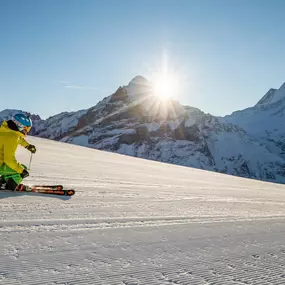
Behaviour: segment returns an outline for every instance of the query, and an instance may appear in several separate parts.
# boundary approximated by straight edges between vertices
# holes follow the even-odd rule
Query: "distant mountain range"
[[[194,107],[182,106],[178,101],[172,100],[166,102],[160,101],[151,93],[150,83],[143,76],[136,76],[128,85],[120,87],[111,95],[105,98],[95,106],[88,109],[75,112],[64,112],[43,120],[38,115],[32,115],[34,125],[31,135],[84,146],[163,162],[209,170],[238,176],[280,183],[285,183],[285,83],[278,89],[270,89],[255,106],[234,113],[224,117],[216,117],[205,113]],[[5,110],[0,113],[0,122],[9,117],[20,110]]]

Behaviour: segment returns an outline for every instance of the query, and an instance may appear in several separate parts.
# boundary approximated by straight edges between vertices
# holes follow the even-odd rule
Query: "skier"
[[[18,144],[19,145],[23,146],[33,154],[36,152],[36,147],[25,140],[25,137],[31,129],[32,125],[31,119],[27,116],[23,114],[17,114],[10,119],[12,120],[4,121],[0,129],[0,173],[1,177],[0,180],[0,187],[4,187],[5,184],[5,189],[14,191],[24,178],[28,177],[29,173],[26,166],[18,162],[15,156]]]

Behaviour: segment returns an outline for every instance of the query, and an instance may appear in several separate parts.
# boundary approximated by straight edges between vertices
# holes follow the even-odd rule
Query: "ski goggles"
[[[24,127],[20,129],[20,133],[21,132],[26,135],[30,132],[31,128],[31,127],[24,126]]]

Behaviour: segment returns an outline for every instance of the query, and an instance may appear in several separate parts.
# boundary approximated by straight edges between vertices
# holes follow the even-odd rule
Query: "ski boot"
[[[11,178],[9,178],[6,183],[5,186],[5,190],[15,191],[16,190],[18,186],[16,182]]]

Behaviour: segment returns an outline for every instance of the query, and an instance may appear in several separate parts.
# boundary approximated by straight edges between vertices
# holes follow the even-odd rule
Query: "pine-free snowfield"
[[[27,193],[0,192],[0,284],[52,284],[95,284],[130,285],[143,284],[147,285],[162,284],[202,284],[207,285],[226,284],[285,284],[285,187],[281,185],[266,183],[177,166],[139,159],[36,138],[29,138],[38,148],[38,152],[33,158],[31,177],[25,181],[32,184],[47,183],[61,183],[78,191],[71,197],[50,196]],[[22,162],[29,162],[29,153],[23,149],[17,155]]]

